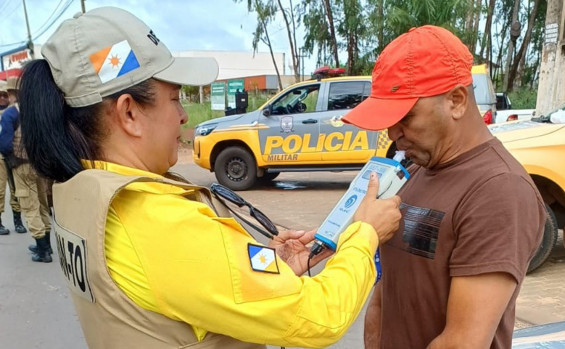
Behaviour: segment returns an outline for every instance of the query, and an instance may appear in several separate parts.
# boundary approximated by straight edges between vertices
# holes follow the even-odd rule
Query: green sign
[[[211,109],[214,110],[225,110],[226,106],[225,98],[226,94],[225,87],[225,83],[223,82],[214,82],[212,83],[211,84]]]
[[[227,85],[228,91],[227,93],[228,107],[235,108],[236,106],[235,99],[235,95],[238,90],[241,92],[244,90],[244,81],[243,79],[239,79],[237,80],[229,80]]]

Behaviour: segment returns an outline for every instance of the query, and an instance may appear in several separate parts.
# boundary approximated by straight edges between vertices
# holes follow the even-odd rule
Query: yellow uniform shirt
[[[206,204],[188,200],[180,196],[185,190],[167,184],[135,182],[119,192],[111,203],[106,226],[105,250],[108,268],[112,278],[124,292],[138,305],[176,320],[191,324],[198,338],[203,339],[207,331],[224,334],[243,341],[285,346],[322,347],[332,344],[341,338],[358,315],[375,280],[374,254],[379,240],[372,227],[365,223],[354,223],[341,235],[336,254],[328,261],[324,270],[314,277],[296,276],[288,265],[277,257],[278,273],[268,273],[252,270],[248,253],[248,244],[258,244],[233,218],[219,218]],[[96,167],[124,175],[160,176],[143,171],[109,163],[97,162]]]

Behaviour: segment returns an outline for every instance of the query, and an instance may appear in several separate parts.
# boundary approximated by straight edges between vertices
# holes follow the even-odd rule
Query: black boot
[[[45,235],[47,239],[48,243],[48,253],[50,254],[54,253],[53,252],[50,241],[50,232],[46,232]],[[32,244],[28,246],[28,248],[29,250],[34,253],[37,253],[37,244]]]
[[[24,226],[21,219],[21,212],[15,211],[13,211],[13,214],[14,224],[16,232],[21,234],[27,232],[27,230]]]
[[[32,261],[37,262],[51,263],[52,262],[52,258],[50,254],[48,252],[49,245],[48,243],[47,236],[45,236],[39,239],[36,239],[37,247],[37,252],[32,255]]]
[[[0,218],[0,235],[8,235],[10,233],[9,229],[8,229],[2,225],[1,220]]]

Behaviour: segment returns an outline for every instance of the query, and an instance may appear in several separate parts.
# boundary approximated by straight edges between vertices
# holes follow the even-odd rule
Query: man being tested
[[[545,218],[544,204],[534,184],[523,168],[491,134],[483,122],[474,99],[471,70],[473,58],[466,46],[448,30],[433,26],[424,26],[412,29],[389,44],[377,59],[373,72],[372,92],[370,97],[344,117],[345,121],[370,130],[388,129],[388,135],[415,165],[410,168],[411,178],[399,193],[402,200],[403,221],[398,232],[381,250],[383,279],[376,287],[366,314],[365,325],[365,348],[510,348],[514,322],[515,302],[529,263],[541,239]]]
[[[305,245],[313,240],[313,233],[281,232],[268,247],[260,245],[234,219],[221,217],[207,204],[210,191],[177,178],[172,180],[168,170],[177,160],[181,125],[187,122],[187,115],[179,100],[180,84],[205,85],[215,80],[219,69],[215,60],[203,58],[174,58],[156,34],[135,16],[117,8],[106,7],[95,9],[64,22],[41,49],[44,60],[31,61],[24,69],[21,85],[21,127],[29,159],[40,174],[55,180],[53,196],[56,239],[63,268],[89,348],[259,348],[266,344],[306,347],[324,347],[337,341],[355,320],[368,296],[376,275],[373,258],[377,245],[391,237],[400,220],[399,197],[376,201],[378,181],[374,178],[353,223],[342,236],[335,254],[320,274],[312,278],[299,276],[306,271],[308,251]]]

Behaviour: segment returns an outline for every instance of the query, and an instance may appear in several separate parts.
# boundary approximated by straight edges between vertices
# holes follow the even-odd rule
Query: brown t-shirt
[[[381,338],[382,348],[397,349],[402,348],[423,349],[444,330],[451,277],[475,275],[492,272],[505,272],[514,277],[519,285],[514,293],[497,329],[491,348],[510,348],[515,316],[515,301],[529,262],[541,240],[545,221],[545,214],[543,202],[532,180],[519,163],[508,153],[499,140],[493,139],[461,155],[448,163],[429,170],[418,166],[411,167],[412,176],[401,191],[403,221],[399,231],[394,238],[381,248],[383,272],[382,327]]]

